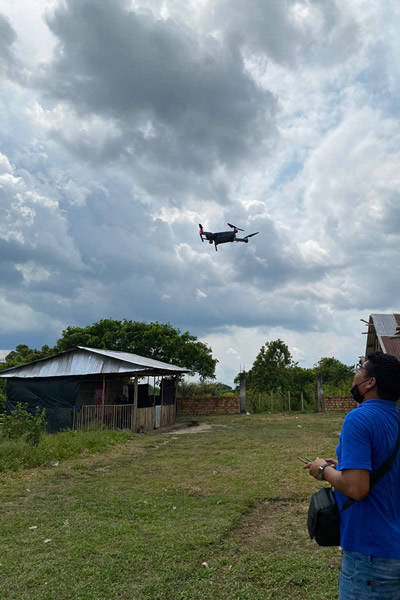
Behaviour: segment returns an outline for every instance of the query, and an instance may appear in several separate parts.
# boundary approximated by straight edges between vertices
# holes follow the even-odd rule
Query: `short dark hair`
[[[400,397],[400,362],[397,357],[380,352],[376,352],[368,355],[367,360],[364,364],[368,377],[375,377],[379,398],[386,400],[397,401]]]

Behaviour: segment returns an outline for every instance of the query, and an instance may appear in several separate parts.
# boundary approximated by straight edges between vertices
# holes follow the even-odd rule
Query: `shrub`
[[[10,440],[17,440],[21,439],[30,445],[35,446],[39,445],[41,435],[46,427],[46,422],[45,409],[40,410],[37,406],[34,414],[28,411],[28,405],[23,403],[17,403],[16,409],[4,417],[2,432],[4,437]]]

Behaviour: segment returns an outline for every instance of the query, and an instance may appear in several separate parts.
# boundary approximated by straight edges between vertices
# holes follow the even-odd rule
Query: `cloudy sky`
[[[210,344],[218,360],[217,379],[230,383],[242,364],[249,369],[263,342],[281,337],[302,366],[312,366],[321,356],[334,356],[351,365],[364,350],[361,319],[373,312],[400,311],[400,281],[396,273],[400,258],[400,140],[399,101],[400,7],[397,0],[111,0],[0,0],[0,348],[12,348],[19,343],[53,345],[66,325],[87,325],[103,317],[168,322]],[[220,245],[218,252],[199,239],[198,222],[208,230],[227,230],[226,221],[260,234],[245,244]]]

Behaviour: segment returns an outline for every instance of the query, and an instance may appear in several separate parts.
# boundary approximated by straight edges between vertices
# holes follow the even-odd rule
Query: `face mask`
[[[360,384],[368,380],[368,378],[364,380],[359,384],[355,384],[351,389],[350,392],[354,400],[358,403],[362,403],[364,399],[364,395],[359,391],[359,387],[358,387]]]
[[[357,384],[351,388],[350,393],[355,401],[358,403],[362,403],[364,399],[364,397],[360,392]]]

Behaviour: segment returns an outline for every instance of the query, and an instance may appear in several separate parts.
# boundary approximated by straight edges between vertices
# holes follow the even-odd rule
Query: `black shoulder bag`
[[[311,539],[315,539],[318,545],[323,546],[336,546],[340,545],[340,513],[335,498],[332,487],[324,487],[312,495],[309,506],[307,524],[309,534]],[[395,448],[390,456],[381,466],[378,470],[371,474],[370,483],[370,489],[392,468],[400,443],[400,419],[399,417],[398,430],[398,434]],[[348,499],[343,506],[341,510],[345,510],[351,506],[356,500]]]

